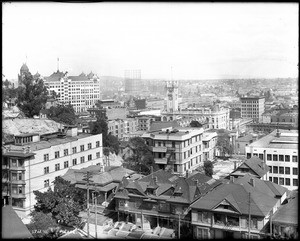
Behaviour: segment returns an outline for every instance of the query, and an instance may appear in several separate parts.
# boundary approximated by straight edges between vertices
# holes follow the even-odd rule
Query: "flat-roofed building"
[[[217,139],[218,135],[217,132],[205,132],[203,135],[203,161],[212,161],[215,159],[216,153],[216,147]]]
[[[174,129],[170,127],[158,131],[148,132],[143,134],[142,136],[146,141],[147,144],[150,148],[153,154],[155,162],[160,168],[165,170],[171,167],[176,174],[184,175],[188,171],[190,172],[198,167],[202,164],[203,159],[202,154],[203,156],[202,138],[203,140],[203,128],[182,128],[182,127]]]
[[[69,168],[77,169],[90,166],[90,165],[103,164],[102,155],[102,134],[94,135],[82,133],[78,134],[77,127],[67,126],[64,133],[54,133],[41,136],[37,133],[15,135],[15,143],[11,145],[5,145],[2,150],[2,201],[11,204],[20,217],[26,217],[33,208],[36,201],[33,191],[37,190],[42,192],[47,190],[52,184],[56,177],[65,174]]]
[[[265,161],[265,162],[269,167],[269,180],[275,183],[283,186],[291,190],[298,189],[298,130],[286,130],[278,129],[265,136],[245,147],[247,159],[256,156]]]
[[[244,118],[249,118],[253,119],[254,122],[258,122],[262,121],[262,114],[264,113],[265,109],[265,97],[255,96],[245,96],[240,98],[241,104],[241,117]]]

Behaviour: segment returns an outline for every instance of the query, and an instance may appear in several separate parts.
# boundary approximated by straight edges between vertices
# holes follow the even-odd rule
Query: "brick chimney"
[[[254,187],[255,187],[255,182],[254,178],[250,178],[250,185]]]

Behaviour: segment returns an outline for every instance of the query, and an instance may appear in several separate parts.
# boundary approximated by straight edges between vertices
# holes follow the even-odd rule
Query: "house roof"
[[[58,81],[65,76],[65,73],[61,72],[58,70],[59,71],[55,72],[48,77],[45,77],[45,80],[48,81]]]
[[[26,226],[22,221],[15,211],[11,206],[6,206],[2,207],[2,238],[5,239],[22,239],[33,238],[32,234],[30,232]]]
[[[249,168],[260,177],[262,177],[268,172],[268,168],[263,161],[259,158],[255,156],[251,158],[246,160],[235,170],[231,173],[233,174],[237,172],[243,167],[247,167]]]
[[[249,141],[254,140],[257,138],[255,137],[251,134],[248,134],[248,135],[241,137],[236,140],[238,142],[251,142]]]
[[[279,197],[276,197],[276,192],[269,187],[269,182],[261,180],[250,175],[246,174],[244,177],[238,178],[234,182],[224,183],[211,191],[191,205],[192,208],[197,209],[212,210],[219,204],[224,200],[227,200],[239,213],[244,215],[249,214],[249,192],[250,194],[250,201],[251,215],[256,216],[261,216],[263,217],[267,215],[277,203]],[[273,187],[278,191],[280,190],[281,195],[288,190],[282,187],[282,190],[278,185],[274,183]],[[254,178],[254,187],[250,183],[250,178]]]
[[[285,204],[281,206],[280,207],[277,212],[273,215],[272,222],[275,223],[286,224],[293,225],[297,225],[298,227],[298,191],[294,191],[295,195],[292,195],[292,196],[288,203]]]
[[[150,126],[150,130],[148,131],[155,131],[170,127],[180,127],[180,126],[176,120],[172,121],[156,121],[152,122]]]

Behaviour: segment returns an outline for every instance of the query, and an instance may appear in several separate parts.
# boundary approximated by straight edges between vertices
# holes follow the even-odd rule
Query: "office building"
[[[253,96],[246,96],[240,98],[241,104],[241,117],[250,119],[249,118],[253,119],[254,122],[261,122],[262,120],[262,115],[265,111],[265,97]]]

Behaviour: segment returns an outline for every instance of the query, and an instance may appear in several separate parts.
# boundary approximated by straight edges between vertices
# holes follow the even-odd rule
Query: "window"
[[[85,160],[84,156],[80,158],[80,162],[83,163],[85,162]]]
[[[88,149],[91,149],[92,148],[92,144],[90,143],[88,143]]]
[[[284,185],[284,178],[279,178],[279,185]]]
[[[272,177],[269,177],[269,181],[273,182],[272,181]]]
[[[278,155],[277,154],[273,154],[273,161],[278,161]]]
[[[208,212],[198,212],[198,221],[205,223],[209,223],[211,222],[210,217]]]
[[[68,154],[68,149],[64,149],[64,156],[67,156]]]
[[[50,173],[49,172],[49,167],[45,167],[44,170],[44,174]]]
[[[269,166],[269,172],[272,173],[272,166]]]
[[[285,167],[285,174],[290,174],[290,167]]]
[[[69,163],[70,162],[66,161],[64,163],[64,168],[68,168],[69,167]]]
[[[285,178],[285,185],[290,186],[290,178]]]
[[[44,187],[49,187],[49,179],[45,180],[44,181]]]
[[[279,167],[275,166],[273,168],[273,173],[278,173],[278,168]]]
[[[49,161],[49,154],[44,154],[44,161]]]
[[[77,165],[77,159],[75,158],[76,159],[72,159],[72,163],[73,167],[75,165]]]
[[[284,167],[279,167],[279,174],[284,174]]]
[[[298,179],[293,179],[293,186],[298,186]]]
[[[197,230],[197,239],[208,239],[209,237],[209,229],[207,228],[202,228],[198,227]]]
[[[100,141],[96,141],[96,147],[100,147]]]
[[[251,153],[247,153],[247,159],[250,159],[251,157]]]
[[[80,149],[81,152],[84,151],[84,145],[82,145],[81,144]]]
[[[92,160],[92,154],[91,154],[89,155],[88,156],[88,161]]]
[[[100,152],[97,152],[96,154],[96,158],[100,158]]]
[[[60,164],[58,163],[59,164],[55,164],[55,171],[61,170],[60,169]]]
[[[292,161],[294,162],[298,162],[297,157],[298,156],[292,156]]]
[[[72,150],[73,155],[74,154],[77,153],[77,147],[73,147]]]
[[[267,160],[271,161],[272,159],[272,155],[271,154],[267,154]]]
[[[259,157],[262,161],[263,159],[263,154],[259,154]]]
[[[289,155],[285,155],[285,162],[290,162],[290,156]]]
[[[279,161],[284,161],[284,156],[283,155],[279,155]]]
[[[293,168],[293,175],[298,175],[298,168]]]
[[[278,177],[274,177],[273,180],[274,183],[278,184]]]
[[[59,158],[60,156],[59,151],[56,151],[55,154],[55,158]]]

